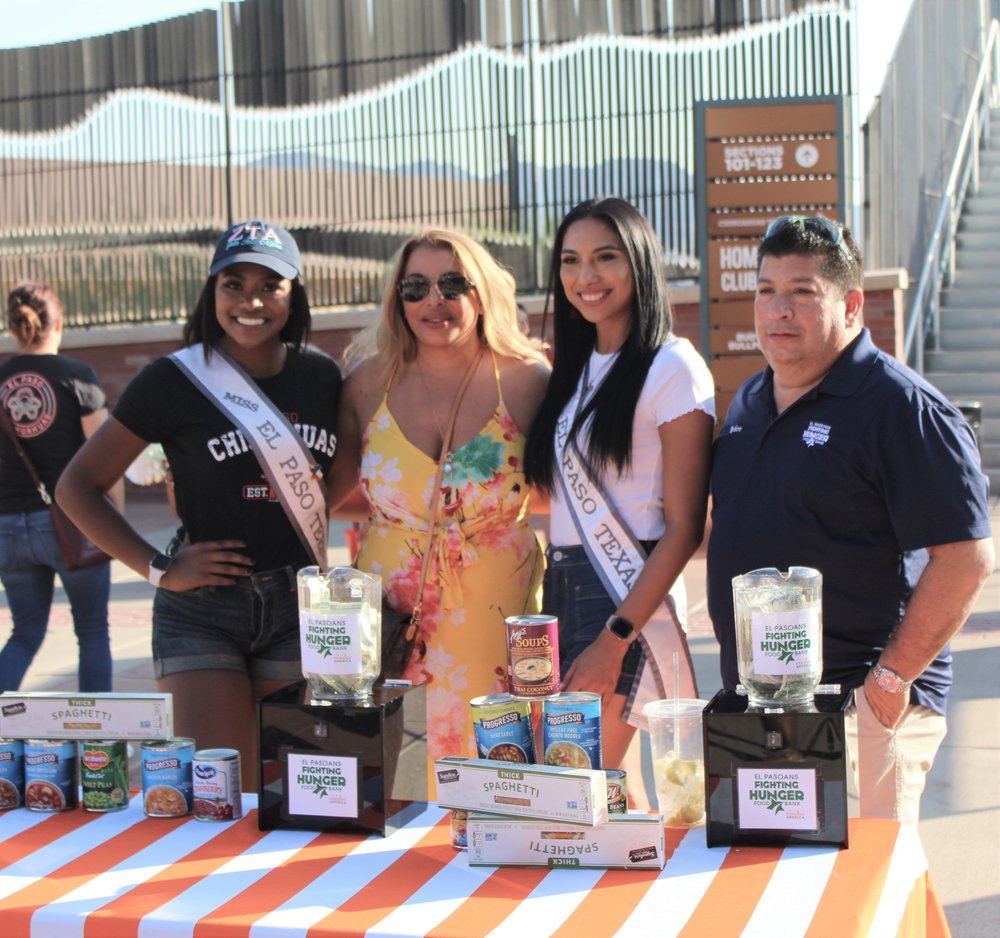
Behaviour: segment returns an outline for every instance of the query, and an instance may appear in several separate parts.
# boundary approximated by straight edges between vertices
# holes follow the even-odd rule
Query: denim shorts
[[[302,677],[295,570],[290,567],[242,577],[236,586],[204,587],[181,593],[157,588],[153,605],[153,654],[156,677],[161,677],[185,671],[210,669],[235,670],[261,680],[294,680]]]
[[[560,666],[563,674],[580,653],[597,638],[611,615],[616,611],[618,604],[607,592],[581,546],[550,547],[546,551],[547,564],[543,584],[543,614],[556,616],[559,622]],[[616,688],[616,693],[628,695],[638,670],[642,655],[641,645],[633,641],[625,655]]]

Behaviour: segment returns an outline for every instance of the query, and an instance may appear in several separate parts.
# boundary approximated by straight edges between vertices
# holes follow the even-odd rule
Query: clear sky
[[[218,0],[4,0],[0,20],[0,49],[47,44],[111,32],[204,9],[218,9]]]

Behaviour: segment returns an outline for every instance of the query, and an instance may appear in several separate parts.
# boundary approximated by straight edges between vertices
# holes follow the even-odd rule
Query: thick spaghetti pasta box
[[[0,738],[79,739],[163,739],[172,738],[172,693],[125,693],[75,694],[43,692],[31,693],[6,692],[0,695]]]
[[[606,823],[593,827],[585,827],[536,819],[513,818],[471,813],[467,822],[469,865],[623,869],[662,869],[665,862],[664,822],[661,814],[631,812],[624,814],[610,814]]]
[[[608,818],[606,777],[604,771],[457,757],[446,757],[435,762],[438,804],[443,807],[565,822],[592,826],[604,823]]]

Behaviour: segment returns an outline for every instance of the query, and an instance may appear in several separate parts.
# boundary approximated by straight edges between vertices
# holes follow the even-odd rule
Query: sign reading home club
[[[736,389],[745,379],[764,367],[754,333],[752,302],[756,278],[756,250],[760,239],[772,219],[784,214],[818,214],[842,221],[845,207],[844,128],[844,100],[838,96],[806,99],[779,99],[702,103],[696,107],[698,154],[698,196],[701,221],[700,256],[702,260],[701,289],[702,350],[709,361],[715,379],[719,414],[723,416]]]

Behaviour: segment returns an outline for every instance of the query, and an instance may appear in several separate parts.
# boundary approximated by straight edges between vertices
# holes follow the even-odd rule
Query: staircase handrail
[[[1000,96],[1000,25],[995,18],[990,25],[980,69],[974,86],[955,157],[926,254],[916,293],[908,314],[904,342],[904,360],[919,372],[924,370],[924,351],[929,332],[936,346],[940,333],[940,298],[943,285],[954,278],[957,224],[970,182],[975,192],[979,185],[979,146],[972,143],[988,132],[991,101],[997,101]]]

